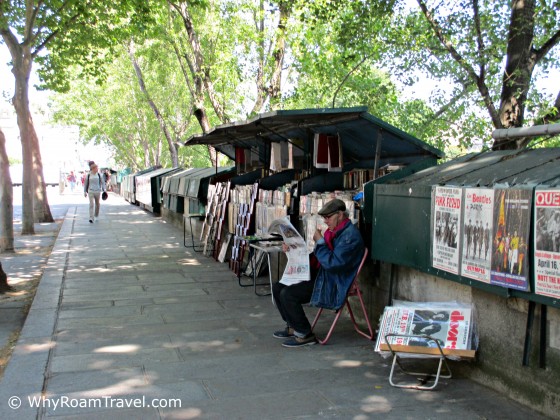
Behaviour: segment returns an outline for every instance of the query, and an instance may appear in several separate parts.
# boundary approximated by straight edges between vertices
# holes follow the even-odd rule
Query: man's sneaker
[[[290,327],[286,327],[285,329],[274,332],[273,335],[274,338],[283,339],[294,337],[294,330],[291,328]]]
[[[302,338],[295,336],[287,340],[282,343],[282,346],[290,348],[306,346],[313,345],[317,343],[317,339],[313,333],[311,333],[306,336]]]
[[[89,219],[89,223],[93,223],[93,220],[91,219]]]

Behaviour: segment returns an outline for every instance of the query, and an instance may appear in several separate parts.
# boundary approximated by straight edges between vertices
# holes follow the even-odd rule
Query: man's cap
[[[333,199],[326,204],[319,210],[318,214],[322,216],[326,216],[334,213],[338,211],[345,211],[346,209],[345,203],[342,200],[338,199]]]

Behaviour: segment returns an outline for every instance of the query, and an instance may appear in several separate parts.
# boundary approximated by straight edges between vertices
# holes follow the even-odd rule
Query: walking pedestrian
[[[89,197],[89,222],[93,223],[95,219],[99,217],[100,205],[100,197],[102,192],[106,191],[105,184],[101,175],[98,171],[98,167],[95,163],[91,163],[89,175],[87,174],[84,187],[84,197]]]

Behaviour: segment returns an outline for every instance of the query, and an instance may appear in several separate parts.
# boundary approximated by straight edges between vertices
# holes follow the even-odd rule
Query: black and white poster
[[[459,274],[459,242],[461,235],[461,227],[460,222],[462,203],[462,189],[457,187],[442,187],[438,186],[433,188],[432,195],[432,212],[433,216],[432,237],[432,263],[433,267],[455,274]]]
[[[493,218],[494,189],[466,188],[464,201],[462,261],[461,268],[461,275],[470,278],[481,281],[486,283],[490,283],[491,262],[492,254],[491,246],[492,240]]]
[[[535,293],[556,298],[560,298],[560,189],[535,190],[535,220],[534,224],[535,228],[534,246],[535,282]]]

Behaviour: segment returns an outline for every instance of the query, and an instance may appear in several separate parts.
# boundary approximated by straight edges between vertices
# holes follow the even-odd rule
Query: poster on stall
[[[535,293],[556,298],[560,298],[560,189],[547,189],[545,190],[536,190],[535,195],[535,219],[534,223],[535,229],[534,235]]]
[[[529,291],[527,246],[529,237],[531,204],[532,200],[532,191],[525,189],[509,189],[495,189],[493,217],[494,221],[492,242],[491,284],[524,291]]]
[[[432,237],[432,263],[433,267],[455,274],[459,274],[459,239],[461,236],[461,229],[460,220],[462,204],[462,189],[457,187],[442,187],[438,186],[433,188],[432,193],[432,212],[433,216]]]
[[[486,283],[490,283],[491,261],[492,253],[490,248],[492,240],[494,189],[465,188],[463,222],[461,275],[470,278]]]

